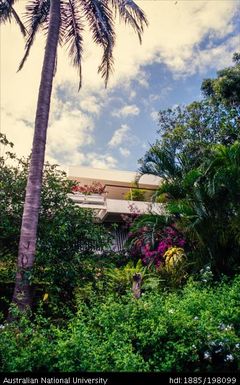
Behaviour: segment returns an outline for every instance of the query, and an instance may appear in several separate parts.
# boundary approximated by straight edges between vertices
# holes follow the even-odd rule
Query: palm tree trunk
[[[35,258],[37,231],[40,203],[40,199],[45,152],[46,140],[52,87],[56,58],[57,47],[59,38],[59,31],[61,19],[60,8],[60,0],[51,0],[50,13],[50,20],[42,70],[39,90],[35,123],[35,127],[31,157],[27,184],[19,245],[16,279],[13,297],[13,301],[22,312],[29,306],[31,306],[30,275]]]

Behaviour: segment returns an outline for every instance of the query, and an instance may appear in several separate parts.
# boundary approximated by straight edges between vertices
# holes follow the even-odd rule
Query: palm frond
[[[14,8],[13,9],[14,0],[0,0],[0,23],[3,22],[3,23],[7,22],[11,22],[11,20],[12,16],[18,25],[23,36],[27,35],[26,34],[26,29],[20,18]]]
[[[144,158],[139,161],[141,165],[139,169],[139,173],[143,175],[144,174],[150,174],[158,176],[168,181],[174,180],[182,176],[182,171],[181,166],[179,163],[178,156],[174,148],[164,148],[157,142],[155,145],[151,146],[150,150],[145,154]]]
[[[73,66],[79,68],[79,89],[81,88],[82,82],[82,75],[81,66],[83,47],[83,40],[82,36],[83,28],[83,21],[81,15],[80,16],[79,0],[67,0],[64,2],[62,2],[62,19],[60,36],[63,44],[68,46],[67,47]]]
[[[108,5],[108,0],[80,0],[83,8],[83,13],[88,23],[93,36],[93,39],[95,43],[103,48],[103,54],[101,63],[98,69],[98,71],[101,75],[105,81],[105,86],[107,86],[108,81],[110,73],[113,71],[113,66],[114,62],[113,57],[113,49],[115,42],[115,35],[113,21],[113,17],[112,12]]]
[[[144,13],[142,9],[132,0],[112,0],[112,4],[116,11],[118,11],[121,19],[126,23],[124,24],[129,24],[137,34],[139,39],[140,43],[142,42],[142,36],[144,29],[144,27],[148,25],[148,22]]]
[[[31,48],[34,41],[35,36],[39,28],[46,20],[48,16],[50,8],[50,0],[32,0],[27,6],[25,15],[26,19],[26,23],[29,31],[29,33],[25,46],[25,53],[23,58],[20,63],[18,70],[19,71],[21,70],[29,54]]]
[[[166,225],[169,225],[170,221],[171,222],[169,217],[164,215],[150,214],[144,214],[136,218],[131,227],[131,231],[135,232],[144,227],[146,227],[153,228],[151,227],[157,228],[161,228]]]
[[[22,36],[26,36],[26,29],[20,18],[17,13],[14,9],[13,6],[11,10],[11,11],[14,18],[19,27],[21,32],[24,35]]]
[[[13,1],[14,0],[1,0],[0,5],[0,20],[3,24],[4,23],[11,20],[11,8]]]
[[[236,142],[229,147],[221,145],[214,146],[212,153],[210,157],[206,162],[205,167],[204,178],[206,179],[205,183],[209,194],[211,197],[224,191],[232,192],[230,194],[235,194],[239,191],[240,169],[240,143]]]
[[[1,23],[10,22],[11,20],[11,12],[12,6],[14,1],[12,0],[1,0],[0,3],[0,21]]]

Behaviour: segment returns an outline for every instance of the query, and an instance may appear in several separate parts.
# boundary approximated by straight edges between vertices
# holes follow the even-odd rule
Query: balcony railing
[[[96,208],[100,208],[104,207],[105,205],[105,198],[103,195],[97,194],[92,194],[88,195],[80,193],[74,193],[72,194],[68,194],[69,197],[76,203],[82,206],[82,207],[86,207],[95,208],[95,207],[93,206],[97,206]]]
[[[113,199],[107,198],[103,195],[99,194],[93,194],[87,195],[80,193],[76,193],[72,194],[69,194],[69,197],[78,205],[83,208],[89,208],[95,210],[95,217],[97,221],[101,222],[105,221],[107,217],[112,216],[121,218],[121,214],[133,214],[135,213],[140,214],[149,213],[149,212],[161,215],[164,215],[166,212],[165,205],[157,203],[146,202],[140,201],[129,201],[121,199]]]

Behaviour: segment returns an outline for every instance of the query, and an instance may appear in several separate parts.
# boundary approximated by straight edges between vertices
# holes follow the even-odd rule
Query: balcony
[[[122,214],[142,214],[151,212],[152,213],[161,215],[165,213],[165,209],[163,204],[147,202],[139,201],[129,201],[121,199],[112,199],[100,194],[93,194],[87,195],[79,193],[76,193],[67,195],[80,207],[93,209],[95,212],[95,217],[98,222],[122,222]]]
[[[106,200],[104,196],[100,194],[92,194],[88,195],[80,193],[75,193],[71,194],[68,194],[68,198],[69,197],[78,205],[85,208],[98,209],[104,207],[105,207],[105,202]]]

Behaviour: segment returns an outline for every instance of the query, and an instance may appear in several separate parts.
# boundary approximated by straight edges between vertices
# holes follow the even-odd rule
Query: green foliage
[[[0,363],[2,371],[59,371],[63,372],[78,371],[151,371],[218,372],[235,371],[240,368],[240,347],[239,343],[240,335],[240,301],[239,297],[240,285],[240,280],[238,275],[232,282],[224,282],[211,287],[209,283],[191,281],[181,290],[177,292],[146,293],[137,301],[130,295],[119,297],[111,295],[100,301],[94,296],[89,306],[80,301],[77,314],[69,321],[63,324],[52,324],[39,313],[32,322],[28,317],[21,317],[18,321],[9,325],[2,325],[0,331]]]
[[[142,189],[133,188],[132,190],[125,194],[124,199],[132,201],[145,201],[145,195],[146,191]]]
[[[239,119],[240,115],[239,92],[240,88],[239,55],[235,54],[234,59],[235,65],[218,72],[217,78],[205,80],[202,85],[205,98],[199,102],[194,102],[189,105],[159,112],[159,131],[160,137],[140,161],[140,172],[161,176],[163,180],[155,195],[156,202],[165,203],[172,222],[176,224],[179,230],[185,234],[189,248],[188,253],[188,258],[193,269],[201,269],[206,263],[210,263],[216,275],[225,274],[233,274],[239,271],[240,239],[239,235],[240,215],[239,207],[240,171],[240,132]]]
[[[173,217],[166,211],[165,215],[149,214],[141,215],[136,218],[130,228],[127,245],[131,256],[136,259],[140,257],[144,264],[150,267],[156,267],[159,272],[169,273],[167,277],[164,273],[168,286],[174,275],[167,267],[166,260],[164,256],[168,250],[174,247],[185,247],[186,242],[182,233],[178,229]],[[183,271],[184,271],[186,267],[184,263],[184,268],[179,270],[180,266],[173,272],[180,276],[176,279],[172,280],[180,283],[186,275]]]
[[[240,139],[240,102],[239,98],[240,92],[240,66],[239,61],[235,60],[235,65],[218,72],[218,79],[210,79],[203,81],[202,87],[205,97],[202,101],[196,101],[186,106],[179,106],[159,112],[159,137],[140,161],[140,173],[148,173],[160,176],[166,180],[175,180],[181,178],[185,174],[198,166],[208,157],[212,144],[222,144],[226,145],[231,144]]]
[[[10,253],[15,253],[17,249],[19,237],[21,219],[23,208],[23,204],[26,184],[27,162],[25,159],[17,159],[15,154],[12,151],[13,143],[8,141],[5,135],[0,134],[0,144],[2,152],[0,158],[0,210],[1,214],[0,219],[0,252],[4,249],[6,253],[6,248]]]
[[[211,97],[215,103],[217,102],[232,106],[240,105],[240,68],[239,53],[235,53],[233,56],[233,61],[235,62],[235,66],[233,67],[226,68],[217,72],[218,77],[215,79],[205,79],[202,84],[202,91],[206,97]]]
[[[107,282],[107,286],[113,291],[115,291],[120,294],[123,294],[130,291],[132,287],[133,283],[133,278],[135,274],[141,274],[142,283],[141,286],[142,290],[145,291],[148,289],[156,289],[159,285],[160,281],[160,277],[158,273],[152,269],[148,267],[143,265],[141,260],[138,260],[136,264],[131,260],[131,261],[127,263],[124,267],[120,268],[116,268],[110,269],[106,271]]]
[[[92,300],[90,298],[97,296],[98,298],[102,298],[110,292],[115,291],[108,276],[108,272],[120,269],[122,269],[125,264],[129,262],[129,257],[125,255],[121,255],[111,252],[105,252],[103,253],[94,255],[84,256],[81,261],[81,280],[79,280],[77,285],[74,290],[74,298],[76,303],[84,301],[87,303]]]
[[[182,176],[181,164],[181,160],[176,153],[176,149],[172,146],[162,146],[160,141],[158,139],[155,144],[151,146],[150,150],[145,154],[144,158],[139,161],[141,165],[140,170],[141,174],[150,174],[162,177],[166,180],[170,178],[174,180]]]
[[[176,218],[179,226],[187,235],[191,242],[192,255],[194,259],[199,259],[200,265],[210,262],[215,273],[219,275],[220,273],[231,274],[239,270],[239,257],[240,253],[239,232],[240,217],[239,204],[240,174],[240,144],[237,142],[230,146],[217,145],[212,147],[212,151],[208,158],[193,174],[195,174],[194,178],[187,176],[182,181],[183,186],[187,185],[187,190],[185,187],[185,196],[181,200],[178,195],[168,202],[168,209]]]
[[[132,187],[130,188],[129,192],[128,192],[124,195],[124,199],[131,201],[145,201],[146,199],[146,193],[147,191],[143,189],[140,189],[137,181],[136,181],[132,183]]]
[[[4,282],[5,284],[11,282],[13,282],[15,278],[16,268],[16,264],[14,260],[14,256],[6,249],[2,248],[0,252],[0,282]]]
[[[69,294],[69,290],[73,289],[81,278],[83,272],[82,264],[85,258],[93,255],[96,249],[106,247],[110,238],[109,234],[105,230],[102,226],[93,223],[93,219],[91,211],[77,208],[71,203],[60,209],[49,222],[40,223],[42,226],[42,238],[39,239],[40,246],[36,258],[36,264],[33,275],[38,278],[38,280],[47,284],[51,290],[63,291]]]
[[[49,293],[49,304],[53,299],[54,295],[66,302],[79,281],[83,273],[82,263],[85,258],[91,256],[99,249],[107,247],[110,241],[110,233],[100,225],[94,223],[92,210],[84,210],[76,206],[68,196],[74,183],[66,178],[66,174],[58,169],[56,165],[46,164],[44,170],[38,233],[36,260],[34,268],[31,274],[31,282],[35,284],[42,294]],[[6,151],[0,159],[0,208],[1,212],[0,223],[0,281],[5,283],[14,280],[17,251],[26,183],[28,166],[28,160],[18,159],[11,149],[14,145],[8,141],[5,136],[1,134],[0,139]]]
[[[239,200],[240,182],[240,153],[239,134],[239,108],[236,97],[237,84],[231,86],[233,77],[238,83],[239,59],[236,55],[235,66],[220,73],[211,83],[212,91],[208,95],[205,87],[205,100],[182,107],[160,113],[160,139],[151,148],[142,161],[142,171],[161,176],[164,180],[156,194],[156,201],[166,203],[166,215],[147,214],[136,218],[131,226],[129,243],[136,261],[129,261],[129,255],[115,255],[110,252],[98,253],[96,249],[106,249],[110,240],[108,231],[94,223],[91,211],[77,208],[68,196],[74,185],[56,166],[46,165],[44,173],[36,261],[35,266],[30,278],[37,295],[33,314],[19,314],[17,309],[13,309],[14,322],[0,324],[0,371],[156,371],[223,372],[240,370],[240,301],[239,297],[240,277],[222,279],[222,273],[233,275],[239,272],[240,238],[239,234],[240,218]],[[7,150],[0,158],[0,290],[7,282],[9,291],[15,275],[15,262],[24,198],[28,161],[17,158],[11,149],[13,145],[1,134],[0,141]],[[132,294],[133,275],[141,273],[142,279],[142,296],[137,300]],[[195,276],[196,281],[189,277],[190,273]],[[216,274],[220,282],[216,283]]]
[[[102,298],[103,299],[110,294],[116,293],[118,295],[123,295],[131,292],[133,285],[133,278],[135,274],[141,274],[141,291],[143,292],[151,290],[157,290],[161,284],[161,277],[158,272],[154,267],[144,266],[140,260],[135,263],[128,257],[127,261],[124,265],[120,266],[119,261],[120,256],[114,256],[111,260],[110,253],[108,256],[108,261],[103,261],[104,256],[99,256],[98,259],[96,257],[86,258],[82,264],[83,269],[81,282],[77,286],[74,291],[75,303],[83,302],[87,303],[91,302],[93,297]]]
[[[16,310],[12,312],[17,319],[18,320],[7,325],[1,325],[1,341],[0,346],[1,354],[0,363],[0,370],[12,372],[21,371],[27,371],[36,370],[34,371],[46,370],[53,371],[51,367],[55,364],[56,351],[53,345],[53,342],[55,338],[56,328],[46,319],[40,315],[36,316],[34,324],[30,319],[30,317],[25,314],[21,314]],[[8,349],[6,350],[7,345],[8,345]]]

